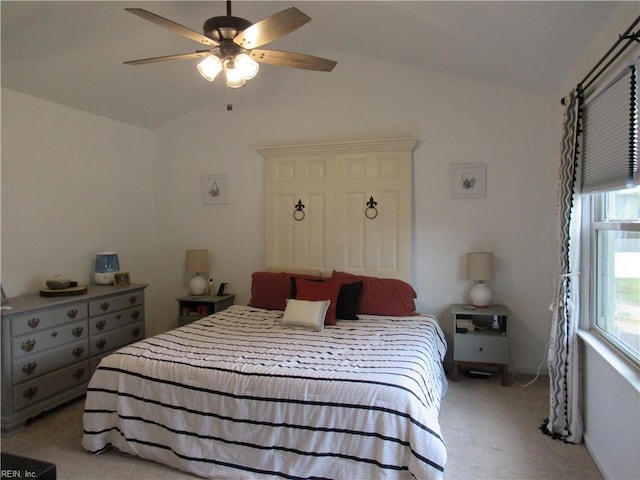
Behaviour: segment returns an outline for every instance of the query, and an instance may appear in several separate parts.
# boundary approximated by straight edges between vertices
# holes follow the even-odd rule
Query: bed
[[[313,328],[287,323],[292,304],[317,306],[318,301],[287,300],[284,310],[237,305],[182,327],[129,345],[103,359],[90,381],[85,404],[83,448],[97,454],[111,447],[207,478],[239,478],[430,479],[442,478],[446,461],[446,451],[438,420],[441,396],[446,392],[446,380],[442,366],[447,343],[435,317],[420,315],[393,316],[358,313],[355,318]]]

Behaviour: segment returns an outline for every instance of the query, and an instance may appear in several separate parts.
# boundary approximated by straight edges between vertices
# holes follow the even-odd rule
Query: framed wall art
[[[228,203],[228,175],[203,175],[201,178],[201,193],[202,203],[206,205],[224,204]]]
[[[487,168],[486,163],[457,163],[451,165],[450,178],[451,176],[451,188],[450,192],[452,198],[486,198]]]

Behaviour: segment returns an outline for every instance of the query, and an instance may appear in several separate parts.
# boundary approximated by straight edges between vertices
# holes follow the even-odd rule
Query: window
[[[635,188],[603,193],[591,194],[588,198],[591,221],[587,222],[590,227],[590,290],[588,310],[591,314],[591,327],[593,331],[604,338],[624,354],[635,361],[640,362],[640,188]]]
[[[638,63],[637,59],[592,95],[586,96],[582,106],[584,151],[582,157],[581,193],[583,211],[582,220],[582,275],[581,292],[583,312],[587,312],[590,330],[603,338],[625,356],[640,365],[640,186],[638,159],[638,96],[637,79]]]

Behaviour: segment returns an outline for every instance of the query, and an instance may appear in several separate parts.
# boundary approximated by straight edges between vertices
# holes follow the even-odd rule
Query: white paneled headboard
[[[314,269],[330,274],[333,269],[359,274],[401,279],[410,282],[412,263],[412,152],[417,142],[415,138],[399,138],[269,147],[258,149],[266,160],[265,209],[265,258],[267,266]]]

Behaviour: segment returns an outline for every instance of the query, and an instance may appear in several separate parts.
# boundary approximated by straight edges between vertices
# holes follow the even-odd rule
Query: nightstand
[[[450,307],[453,318],[454,341],[452,381],[458,381],[459,366],[478,367],[500,367],[502,376],[502,386],[508,386],[508,360],[509,356],[508,343],[508,326],[507,319],[510,314],[509,308],[502,305],[492,305],[485,308],[475,308],[462,304],[455,304]]]
[[[207,295],[196,297],[189,295],[177,298],[179,304],[178,309],[178,327],[183,326],[194,321],[214,313],[219,312],[233,305],[235,295],[232,294],[222,295],[223,296]]]

